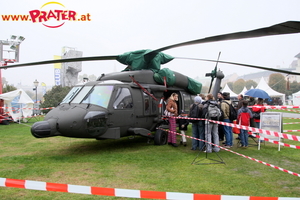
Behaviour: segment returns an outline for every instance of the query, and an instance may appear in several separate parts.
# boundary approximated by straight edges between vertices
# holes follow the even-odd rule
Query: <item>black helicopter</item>
[[[154,139],[154,143],[158,145],[166,144],[167,140],[167,133],[157,128],[157,127],[166,125],[163,117],[164,105],[164,101],[169,97],[171,93],[176,92],[179,97],[178,104],[179,110],[186,112],[189,110],[189,106],[193,103],[194,96],[201,93],[202,84],[182,74],[169,70],[165,68],[160,71],[160,65],[168,62],[175,58],[162,53],[162,51],[173,48],[189,45],[221,41],[276,35],[298,33],[300,32],[300,22],[294,21],[289,21],[275,25],[250,31],[227,34],[209,37],[172,45],[155,50],[142,50],[133,52],[129,52],[121,55],[88,57],[74,58],[10,65],[1,68],[8,68],[67,62],[99,60],[116,60],[129,66],[124,71],[107,74],[102,74],[96,81],[74,86],[60,104],[46,115],[44,121],[34,123],[31,129],[32,135],[38,138],[57,136],[80,138],[109,139],[118,139],[125,136],[140,135]],[[265,67],[216,60],[196,59],[197,60],[236,65],[274,71],[289,74],[300,75],[300,73],[293,72],[277,69],[272,69]],[[222,72],[217,70],[217,63],[215,69],[205,75],[211,77],[211,84],[216,77],[216,82],[212,93],[216,97],[217,93],[220,89],[221,80],[224,76]],[[154,135],[151,133],[155,131]]]

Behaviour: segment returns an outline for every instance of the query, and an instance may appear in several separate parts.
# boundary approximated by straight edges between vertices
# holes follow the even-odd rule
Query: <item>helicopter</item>
[[[167,132],[156,128],[168,126],[163,114],[165,101],[173,92],[178,94],[178,109],[184,112],[188,112],[190,106],[193,102],[195,96],[201,92],[202,84],[180,73],[167,69],[169,68],[160,69],[160,65],[169,62],[175,58],[165,54],[162,51],[173,48],[204,43],[277,35],[299,33],[300,31],[300,22],[294,21],[289,21],[272,26],[248,31],[214,36],[171,45],[154,50],[142,50],[125,53],[121,55],[72,58],[8,65],[0,68],[6,68],[21,67],[55,63],[100,60],[116,60],[128,66],[121,72],[117,72],[106,74],[102,74],[97,80],[74,86],[58,106],[45,115],[44,121],[34,123],[31,129],[32,135],[37,138],[44,138],[56,136],[60,136],[78,138],[90,138],[99,140],[106,139],[118,139],[124,137],[137,135],[146,137],[154,140],[154,144],[159,145],[163,145],[167,143]],[[214,79],[216,79],[214,88],[212,92],[216,99],[217,94],[220,90],[221,81],[224,76],[221,70],[217,71],[217,64],[222,63],[255,68],[290,74],[300,75],[300,73],[265,67],[222,61],[218,60],[196,59],[201,61],[216,62],[216,67],[205,75],[211,77],[210,90]],[[154,136],[151,132],[155,132]]]

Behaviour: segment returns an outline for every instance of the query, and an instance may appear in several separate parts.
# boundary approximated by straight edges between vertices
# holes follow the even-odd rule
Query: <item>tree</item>
[[[228,87],[232,90],[233,90],[233,82],[227,82]],[[225,87],[225,86],[224,85],[224,87]]]
[[[44,96],[45,101],[42,103],[41,104],[41,108],[43,108],[56,107],[63,99],[68,93],[70,91],[71,87],[65,86],[67,87],[58,86],[54,86],[51,90],[47,91],[45,95]],[[50,111],[48,110],[46,110],[46,113]]]
[[[5,93],[12,91],[17,90],[16,86],[15,88],[14,85],[12,85],[6,84],[5,88],[4,86],[2,92]]]
[[[268,85],[274,90],[278,92],[286,94],[287,92],[286,86],[286,82],[285,78],[282,74],[278,73],[274,73],[269,76],[269,81]]]
[[[7,82],[5,77],[2,77],[2,92],[5,93],[16,90],[18,89],[13,85],[14,84],[10,85],[8,84],[8,80]]]
[[[253,88],[256,88],[258,84],[254,81],[252,80],[247,80],[245,84],[246,89],[249,90],[250,90],[253,85]]]
[[[202,86],[202,88],[201,93],[205,94],[209,92],[208,91],[209,87],[207,86]]]
[[[299,91],[300,91],[300,83],[296,82],[298,81],[292,81],[294,82],[290,83],[290,89],[291,93],[295,93]]]
[[[239,79],[233,83],[233,92],[237,94],[241,93],[243,89],[245,86],[245,80],[243,79]]]

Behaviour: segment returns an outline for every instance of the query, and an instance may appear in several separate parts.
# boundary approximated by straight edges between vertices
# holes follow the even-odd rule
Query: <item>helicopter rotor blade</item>
[[[213,80],[215,79],[211,78],[210,86],[208,92],[209,93],[210,93],[212,86]]]
[[[230,40],[250,38],[285,34],[298,33],[300,32],[300,21],[288,21],[283,23],[277,24],[269,27],[257,29],[249,31],[233,33],[215,36],[205,38],[176,44],[160,48],[152,51],[144,55],[144,59],[147,61],[155,56],[158,52],[173,48],[184,46],[204,43],[221,41]],[[118,55],[111,56],[100,56],[88,57],[72,58],[52,60],[36,62],[17,64],[8,65],[4,66],[0,66],[0,70],[1,68],[5,69],[17,67],[30,66],[59,63],[66,62],[92,61],[105,60],[116,60],[118,57]],[[257,66],[253,68],[258,68],[267,70],[271,69]],[[242,66],[253,67],[253,65],[240,64]],[[235,63],[230,64],[240,65]],[[294,73],[289,72],[290,75]],[[211,61],[210,59],[205,61]],[[215,60],[211,62],[216,62]],[[284,71],[283,73],[288,73]]]
[[[194,40],[186,42],[175,44],[157,49],[152,52],[157,52],[167,50],[173,48],[190,45],[212,42],[231,40],[242,39],[269,36],[286,34],[299,33],[300,31],[300,22],[298,21],[288,21],[278,24],[269,27],[261,28],[249,31],[232,33],[203,38],[203,39]]]
[[[115,59],[119,56],[116,55],[112,55],[114,56],[102,56],[84,57],[73,58],[59,59],[43,61],[33,62],[29,63],[17,64],[2,66],[0,66],[0,69],[5,69],[19,67],[27,66],[31,66],[47,64],[61,63],[68,62],[72,62],[89,61],[107,60],[117,60]]]
[[[219,52],[217,61],[214,69],[211,74],[211,79],[210,86],[208,92],[209,93],[210,93],[212,86],[213,81],[216,76],[217,71],[217,67],[218,63],[221,53],[222,52]]]
[[[280,69],[276,69],[267,67],[260,66],[247,64],[232,62],[216,60],[205,59],[195,58],[187,58],[179,57],[175,57],[175,59],[182,59],[195,60],[202,61],[213,62],[226,64],[235,65],[246,67],[260,69],[264,70],[277,72],[286,74],[295,75],[300,75],[300,73],[296,72],[288,71]]]

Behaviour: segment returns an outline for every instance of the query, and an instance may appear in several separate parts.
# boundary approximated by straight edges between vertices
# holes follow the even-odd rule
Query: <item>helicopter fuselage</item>
[[[153,79],[153,73],[150,69],[140,71],[120,72],[101,76],[98,80],[81,85],[74,86],[72,89],[60,104],[46,115],[44,121],[35,123],[32,127],[31,131],[34,136],[38,138],[57,136],[80,138],[115,139],[132,135],[140,135],[153,138],[151,132],[155,131],[156,127],[166,122],[162,118],[165,100],[171,93],[175,92],[179,94],[178,108],[182,111],[188,112],[194,96],[183,89],[175,86],[166,88],[166,86],[157,84]],[[133,83],[132,78],[137,81]]]

